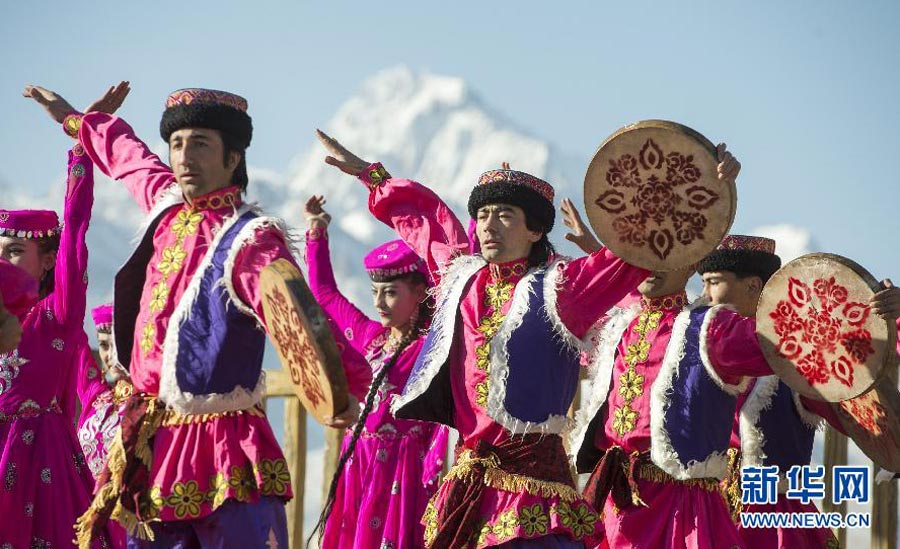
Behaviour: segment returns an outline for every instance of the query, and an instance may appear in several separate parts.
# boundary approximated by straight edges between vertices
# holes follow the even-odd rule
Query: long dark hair
[[[346,464],[354,453],[356,445],[365,427],[365,423],[373,408],[375,397],[390,370],[395,366],[405,349],[423,333],[429,324],[434,310],[434,298],[430,295],[419,305],[417,321],[400,341],[397,349],[373,380],[366,396],[364,406],[357,421],[354,426],[351,439],[345,451],[341,455],[330,484],[328,494],[317,522],[306,542],[307,548],[317,534],[320,542],[324,533],[325,525],[333,509],[339,482]],[[388,282],[396,280],[404,280],[412,284],[426,284],[426,279],[421,273],[416,272],[398,276],[380,282]]]

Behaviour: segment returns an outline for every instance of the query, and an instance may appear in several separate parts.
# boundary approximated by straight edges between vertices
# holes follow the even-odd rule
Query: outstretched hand
[[[735,181],[741,168],[740,162],[728,151],[726,143],[721,143],[716,146],[717,152],[717,157],[719,164],[717,165],[718,179],[724,181]]]
[[[68,101],[54,91],[39,86],[27,85],[24,90],[22,95],[35,101],[43,107],[55,122],[62,123],[67,115],[77,111]],[[119,108],[130,91],[129,82],[123,81],[117,85],[110,87],[103,96],[89,105],[84,112],[101,112],[112,114]]]
[[[304,209],[304,216],[308,224],[309,228],[324,228],[328,226],[331,220],[331,215],[326,212],[323,207],[327,200],[321,195],[313,195],[306,201]]]
[[[574,243],[583,251],[588,254],[592,253],[603,247],[583,221],[577,209],[570,199],[566,198],[562,200],[560,209],[563,215],[563,222],[571,231],[566,234],[565,238]]]
[[[365,170],[371,163],[360,158],[347,149],[336,140],[323,132],[317,129],[316,132],[318,138],[330,155],[325,157],[325,163],[333,166],[350,175],[357,176]]]
[[[101,112],[109,114],[113,114],[120,108],[130,91],[130,83],[127,81],[121,81],[118,85],[110,87],[102,97],[96,100],[87,107],[85,112]]]

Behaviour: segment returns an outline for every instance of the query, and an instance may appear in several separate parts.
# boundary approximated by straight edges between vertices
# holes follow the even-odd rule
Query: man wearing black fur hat
[[[819,513],[814,503],[779,497],[776,504],[759,504],[741,505],[740,467],[778,465],[782,475],[793,465],[803,466],[811,463],[815,431],[824,416],[837,430],[845,431],[829,405],[797,395],[774,375],[751,380],[746,390],[737,397],[736,417],[732,431],[729,470],[725,486],[725,494],[736,520],[740,513],[777,512]],[[781,259],[775,252],[775,241],[767,238],[729,234],[718,247],[696,266],[703,282],[703,295],[714,305],[728,305],[744,316],[755,317],[763,286],[781,266]],[[742,528],[738,522],[739,534],[748,547],[838,547],[838,542],[830,528]]]
[[[110,463],[99,479],[95,500],[77,524],[79,545],[87,547],[94,531],[110,517],[120,522],[129,533],[129,547],[275,547],[288,547],[284,502],[292,496],[287,465],[260,403],[265,391],[262,364],[265,334],[257,328],[264,323],[258,280],[263,267],[280,258],[293,262],[282,221],[264,216],[241,200],[248,182],[244,155],[253,133],[245,99],[230,93],[205,89],[178,90],[168,97],[159,132],[169,146],[170,168],[148,149],[123,119],[98,112],[78,113],[60,95],[31,85],[24,94],[40,103],[106,175],[123,182],[149,219],[139,245],[115,278],[114,335],[118,362],[129,369],[136,395],[127,401],[120,435],[109,451]],[[107,93],[114,99],[128,93],[127,81]]]
[[[566,414],[574,396],[579,376],[579,352],[587,347],[589,329],[597,319],[647,276],[647,271],[626,264],[604,248],[587,257],[571,261],[557,256],[547,237],[554,224],[553,186],[531,174],[507,169],[484,172],[469,196],[468,209],[482,253],[469,256],[469,243],[463,227],[444,202],[430,190],[413,181],[391,178],[381,165],[364,162],[325,134],[318,135],[331,155],[325,161],[362,180],[370,190],[369,205],[373,214],[391,227],[426,261],[439,286],[435,316],[422,350],[402,395],[392,403],[395,416],[439,422],[456,428],[460,434],[457,461],[425,512],[426,547],[438,548],[484,547],[509,544],[519,547],[577,548],[599,544],[599,516],[575,488],[561,436],[569,422]]]

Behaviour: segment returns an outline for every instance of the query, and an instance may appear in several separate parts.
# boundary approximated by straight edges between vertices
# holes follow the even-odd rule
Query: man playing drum
[[[331,138],[319,135],[331,155],[325,161],[362,180],[370,190],[369,206],[375,216],[396,230],[419,256],[425,258],[430,272],[440,281],[434,322],[402,396],[394,400],[393,411],[397,417],[435,421],[455,427],[461,434],[457,460],[423,517],[427,547],[486,547],[510,543],[518,547],[579,547],[598,534],[598,516],[575,489],[561,437],[579,377],[579,352],[594,321],[632,289],[647,271],[628,265],[605,249],[574,262],[557,257],[547,237],[554,221],[553,187],[528,173],[510,170],[493,170],[482,175],[470,195],[468,211],[475,220],[482,255],[470,255],[466,232],[446,204],[430,190],[413,181],[391,178],[381,165],[362,161]]]
[[[261,269],[281,258],[295,265],[281,220],[264,216],[242,201],[248,183],[245,154],[253,133],[245,99],[230,93],[204,89],[178,90],[168,97],[159,130],[169,147],[171,168],[154,155],[122,118],[101,113],[79,114],[60,96],[43,88],[28,86],[24,94],[41,104],[71,137],[77,139],[100,170],[123,182],[149,220],[137,249],[116,276],[114,333],[118,361],[129,370],[136,394],[125,402],[121,433],[109,451],[109,465],[100,478],[94,502],[78,523],[78,540],[84,548],[95,529],[111,517],[124,524],[133,547],[210,546],[288,547],[284,503],[292,496],[288,468],[260,403],[264,393],[262,311],[258,282]],[[125,81],[112,94],[128,93]]]

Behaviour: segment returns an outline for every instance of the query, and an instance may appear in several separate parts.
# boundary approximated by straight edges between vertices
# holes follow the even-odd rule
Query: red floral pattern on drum
[[[839,406],[856,420],[860,426],[873,436],[880,436],[883,431],[882,426],[886,415],[885,410],[876,397],[876,391],[872,391],[859,397],[844,401],[839,402]]]
[[[612,227],[623,241],[637,247],[647,246],[660,259],[666,259],[677,243],[688,245],[697,240],[701,240],[708,221],[702,210],[708,209],[721,198],[718,193],[701,185],[693,185],[684,190],[678,187],[699,181],[702,175],[700,169],[694,164],[692,155],[685,155],[675,151],[666,153],[652,138],[645,142],[637,158],[630,154],[625,154],[616,159],[612,159],[605,180],[614,188],[605,191],[593,202],[610,214],[624,214],[612,220]],[[627,212],[629,205],[637,209]]]
[[[287,298],[277,286],[265,297],[272,312],[267,319],[270,333],[282,354],[294,384],[300,387],[310,406],[316,408],[327,400],[320,384],[321,372],[318,365],[318,357],[310,342],[310,338],[296,311],[291,308]]]
[[[774,321],[774,330],[779,339],[776,350],[780,356],[795,362],[801,375],[812,385],[828,383],[833,378],[847,387],[852,387],[855,367],[864,363],[874,352],[871,333],[861,326],[868,318],[870,311],[868,303],[848,302],[849,294],[847,288],[837,283],[834,277],[815,279],[811,286],[792,276],[788,281],[788,298],[779,301],[770,316]]]

